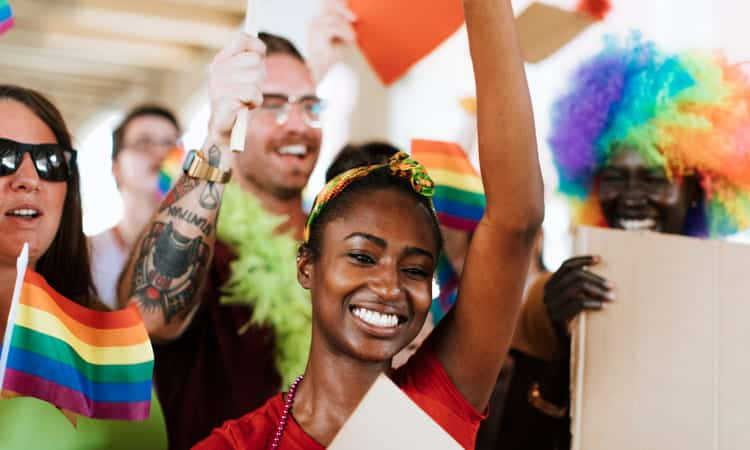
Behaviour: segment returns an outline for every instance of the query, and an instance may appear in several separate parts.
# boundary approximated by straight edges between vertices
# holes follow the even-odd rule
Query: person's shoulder
[[[221,427],[214,430],[209,437],[197,444],[193,449],[202,450],[247,449],[264,448],[268,440],[274,433],[283,409],[283,402],[280,394],[271,398],[261,407],[237,419],[227,421]]]

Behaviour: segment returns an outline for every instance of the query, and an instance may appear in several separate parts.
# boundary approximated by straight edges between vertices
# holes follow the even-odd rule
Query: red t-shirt
[[[429,347],[425,346],[409,360],[405,366],[393,373],[392,379],[410,398],[426,412],[465,449],[474,449],[477,431],[480,423],[484,418],[462,395],[450,379],[442,364]],[[270,399],[264,406],[236,420],[226,422],[221,428],[214,430],[210,436],[196,445],[192,450],[242,450],[269,449],[283,410],[283,397],[279,394]],[[325,448],[311,437],[290,417],[281,442],[280,450],[322,450]]]

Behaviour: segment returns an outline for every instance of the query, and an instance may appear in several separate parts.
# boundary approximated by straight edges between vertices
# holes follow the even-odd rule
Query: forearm
[[[533,113],[510,0],[464,0],[464,5],[477,90],[479,157],[487,199],[486,219],[499,224],[516,228],[536,230],[543,219],[543,187],[538,160]]]
[[[509,0],[464,0],[465,12],[477,87],[480,164],[487,201],[486,211],[472,238],[459,288],[459,296],[451,316],[443,320],[436,336],[438,352],[449,374],[466,398],[479,410],[485,407],[510,344],[519,310],[534,240],[543,218],[543,190],[537,156],[533,118],[526,80],[515,31],[515,21]]]
[[[183,175],[169,193],[151,222],[146,227],[135,247],[125,272],[119,283],[119,295],[122,303],[136,303],[153,338],[168,340],[178,336],[184,329],[193,309],[197,306],[197,297],[210,265],[216,238],[216,223],[223,190],[223,185],[200,180]],[[216,140],[209,141],[203,151],[212,167],[226,168],[230,164],[231,154],[225,150],[221,150]]]

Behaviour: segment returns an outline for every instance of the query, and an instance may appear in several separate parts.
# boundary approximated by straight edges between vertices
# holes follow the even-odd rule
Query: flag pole
[[[28,243],[24,243],[22,250],[17,260],[17,275],[11,303],[2,346],[2,351],[0,355],[0,393],[3,388],[9,350],[12,338],[12,331],[14,327],[18,307],[17,306],[20,300],[21,291],[28,264],[29,247]]]
[[[240,152],[244,151],[245,145],[246,131],[249,111],[247,107],[243,107],[238,113],[230,138],[230,148],[234,151]],[[246,16],[244,24],[244,29],[245,33],[256,36],[258,32],[258,15],[259,10],[258,6],[259,0],[247,0]]]

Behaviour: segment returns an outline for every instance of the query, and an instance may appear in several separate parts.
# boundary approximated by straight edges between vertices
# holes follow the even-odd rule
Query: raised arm
[[[133,302],[137,304],[152,338],[156,340],[169,340],[178,337],[188,325],[198,304],[198,298],[212,259],[216,236],[216,223],[223,192],[223,185],[183,175],[167,196],[153,220],[147,227],[135,247],[118,286],[118,292],[121,303]],[[208,128],[209,134],[201,153],[211,166],[224,170],[230,169],[233,158],[229,145],[229,137],[238,111],[246,105],[262,103],[261,85],[263,81],[265,45],[256,38],[241,34],[236,38],[215,57],[209,69],[209,92],[211,100],[211,118]]]
[[[508,349],[519,310],[527,271],[535,238],[544,216],[543,187],[537,154],[533,114],[510,0],[463,0],[477,87],[479,155],[487,202],[485,214],[472,239],[460,284],[459,297],[453,312],[446,317],[434,337],[437,352],[451,378],[466,398],[478,409],[485,408]]]

